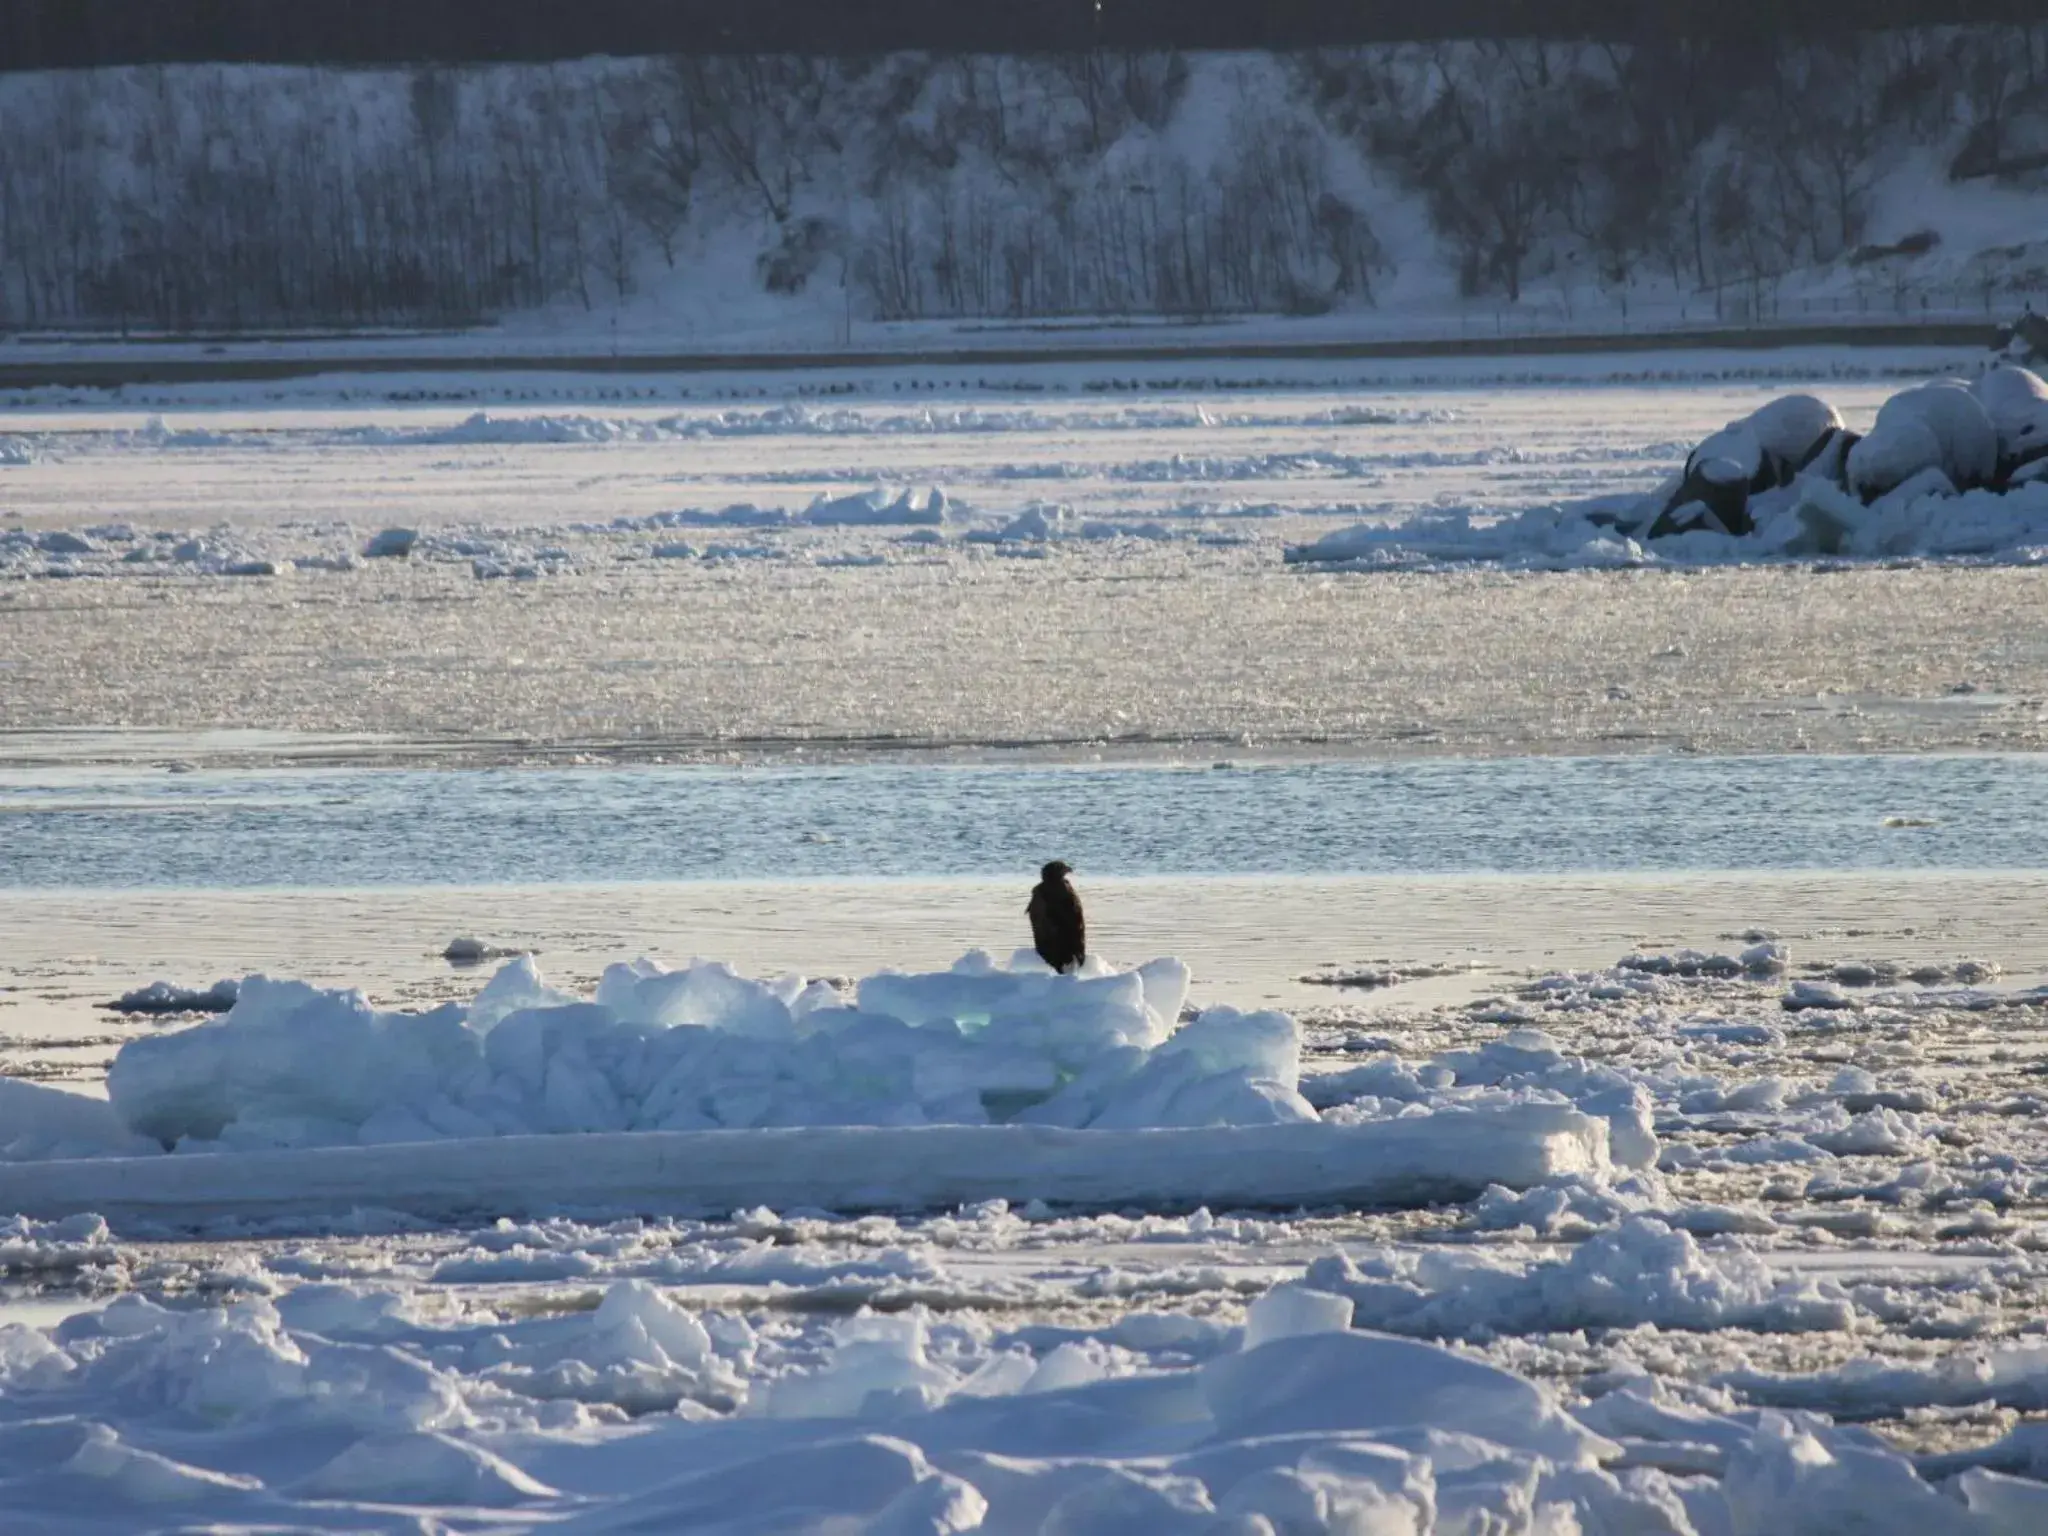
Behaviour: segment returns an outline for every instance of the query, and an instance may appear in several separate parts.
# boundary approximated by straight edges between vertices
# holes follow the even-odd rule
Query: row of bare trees
[[[1697,293],[1766,286],[1789,273],[1856,253],[1865,243],[1879,179],[1913,152],[1948,154],[1956,177],[2040,170],[2007,151],[2048,125],[2048,23],[2029,26],[1854,32],[1776,48],[1675,36],[1633,45],[1494,42],[1326,51],[1297,61],[1321,112],[1424,199],[1467,292],[1519,298],[1528,282],[1564,262],[1585,262],[1596,282],[1623,293],[1645,276]]]
[[[2048,26],[1856,33],[1790,48],[1676,40],[1632,45],[1520,42],[1338,49],[1230,62],[1159,53],[879,58],[719,57],[393,72],[187,67],[0,76],[0,328],[111,327],[172,330],[457,325],[547,304],[609,304],[654,279],[686,283],[707,242],[745,232],[765,289],[846,284],[849,304],[881,318],[1306,310],[1370,300],[1390,261],[1367,213],[1389,183],[1414,194],[1466,292],[1512,299],[1561,269],[1623,294],[1645,280],[1698,292],[1762,286],[1863,244],[1879,177],[1907,151],[1941,149],[1958,175],[2039,174],[2048,163]]]

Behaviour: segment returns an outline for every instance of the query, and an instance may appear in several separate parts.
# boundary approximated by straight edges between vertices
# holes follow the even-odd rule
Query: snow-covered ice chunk
[[[107,1101],[51,1086],[0,1074],[0,1160],[132,1156],[157,1150],[157,1144],[127,1128]]]
[[[907,489],[893,495],[879,487],[868,492],[838,497],[819,496],[799,515],[802,522],[817,527],[914,526],[943,526],[948,518],[948,501],[944,492],[934,487],[922,493]]]
[[[126,1128],[169,1144],[185,1138],[215,1140],[232,1128],[247,1145],[302,1145],[354,1141],[371,1118],[387,1111],[430,1112],[450,1081],[474,1070],[480,1055],[479,1037],[468,1028],[461,1005],[449,1005],[420,1015],[378,1014],[360,993],[327,991],[302,984],[252,976],[243,982],[235,1006],[216,1022],[130,1041],[109,1067],[108,1098]]]
[[[60,1473],[94,1485],[97,1497],[118,1504],[151,1508],[188,1504],[211,1497],[255,1492],[263,1486],[256,1477],[223,1473],[175,1461],[170,1457],[125,1443],[110,1427],[95,1424],[86,1427],[82,1445],[60,1467]]]
[[[1349,1298],[1291,1283],[1273,1287],[1251,1305],[1247,1313],[1243,1347],[1251,1350],[1274,1340],[1312,1334],[1342,1332],[1350,1327],[1354,1307]]]
[[[2029,1536],[2048,1528],[2048,1484],[2024,1478],[2008,1476],[1982,1468],[1971,1468],[1960,1474],[1955,1485],[1970,1513],[1983,1521],[1984,1536]]]
[[[1958,487],[1980,486],[1992,480],[1998,464],[1998,433],[1984,405],[1969,387],[1956,381],[1938,380],[1893,394],[1880,408],[1871,432],[1849,452],[1848,468],[1850,483],[1867,494],[1890,490],[1902,481],[1891,477],[1902,469],[1936,468]],[[1933,458],[1919,458],[1911,453],[1884,460],[1882,475],[1877,472],[1877,457],[1867,446],[1876,442],[1882,451],[1896,433],[1901,441],[1918,441],[1921,434],[1935,446]]]
[[[1858,1530],[1894,1536],[1928,1536],[1951,1532],[1959,1536],[1973,1528],[1963,1511],[1917,1476],[1910,1463],[1885,1446],[1856,1443],[1839,1434],[1824,1441],[1812,1426],[1793,1417],[1772,1413],[1761,1416],[1757,1429],[1731,1452],[1722,1486],[1735,1531],[1749,1532]]]
[[[0,1217],[0,1277],[72,1271],[115,1263],[118,1258],[106,1221],[95,1213],[83,1213],[59,1221],[39,1222],[20,1216]]]
[[[1746,1250],[1705,1250],[1691,1235],[1648,1216],[1633,1216],[1582,1243],[1567,1258],[1515,1267],[1434,1253],[1393,1252],[1362,1265],[1344,1253],[1316,1261],[1307,1272],[1307,1284],[1351,1298],[1357,1325],[1424,1337],[1459,1338],[1649,1324],[1662,1328],[1697,1331],[1736,1327],[1768,1332],[1828,1331],[1847,1327],[1856,1310],[1840,1289],[1824,1283],[1780,1278]]]
[[[958,1382],[957,1376],[927,1360],[924,1322],[916,1316],[857,1318],[839,1326],[832,1356],[821,1371],[779,1378],[762,1401],[760,1411],[775,1417],[872,1417],[926,1408],[938,1403]]]
[[[1030,1126],[941,1125],[582,1135],[567,1145],[552,1135],[450,1140],[426,1150],[416,1145],[329,1146],[240,1155],[134,1157],[112,1161],[0,1163],[0,1207],[44,1218],[96,1210],[117,1223],[133,1216],[188,1225],[236,1218],[303,1221],[367,1205],[443,1221],[569,1208],[703,1215],[757,1207],[901,1211],[947,1209],[997,1199],[1097,1209],[1129,1206],[1259,1208],[1352,1204],[1395,1206],[1474,1198],[1492,1184],[1523,1188],[1573,1174],[1611,1175],[1607,1123],[1557,1103],[1528,1102],[1347,1125],[1290,1123],[1128,1131]]]
[[[365,559],[404,559],[411,555],[419,541],[418,530],[407,527],[391,527],[382,530],[366,541],[361,552]]]
[[[789,1445],[770,1440],[767,1454],[734,1457],[597,1509],[582,1519],[551,1527],[565,1536],[597,1536],[603,1532],[796,1532],[861,1531],[883,1536],[944,1536],[977,1528],[988,1503],[970,1486],[937,1472],[917,1445],[885,1435],[855,1433],[812,1444]],[[922,1504],[936,1492],[937,1510]]]
[[[2048,384],[2031,370],[2011,364],[2000,364],[1979,375],[1972,386],[1997,431],[2001,453],[2008,459],[2026,458],[2048,448]]]
[[[1081,521],[1070,506],[1041,502],[1031,504],[997,530],[977,530],[969,535],[971,541],[1003,544],[1038,544],[1081,535]]]
[[[1853,1010],[1859,1005],[1836,985],[1814,980],[1798,980],[1790,986],[1781,999],[1781,1008],[1788,1013],[1812,1010]]]
[[[240,983],[232,979],[223,979],[206,988],[190,988],[159,980],[126,993],[102,1007],[121,1013],[158,1015],[192,1013],[221,1014],[230,1010],[238,999]]]

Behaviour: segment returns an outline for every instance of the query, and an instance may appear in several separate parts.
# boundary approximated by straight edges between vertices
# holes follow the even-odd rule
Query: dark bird
[[[1068,878],[1071,869],[1061,861],[1054,861],[1042,866],[1040,883],[1033,889],[1027,908],[1036,951],[1054,970],[1063,973],[1079,967],[1086,954],[1085,918],[1080,900]]]

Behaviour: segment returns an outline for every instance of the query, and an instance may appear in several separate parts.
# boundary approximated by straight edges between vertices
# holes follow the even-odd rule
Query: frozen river
[[[1494,519],[1584,497],[1651,490],[1704,434],[1787,389],[1818,390],[1860,425],[1900,383],[1982,361],[1953,351],[1859,354],[1843,350],[1503,363],[1078,368],[718,381],[457,377],[128,391],[118,400],[43,394],[0,411],[0,731],[132,727],[343,733],[382,741],[385,760],[445,764],[602,759],[720,761],[1016,747],[1064,758],[1163,752],[1195,762],[1254,752],[1361,755],[2038,749],[2048,744],[2048,569],[2019,549],[1990,560],[1507,571],[1486,563],[1338,573],[1285,564],[1286,552],[1346,526]],[[395,526],[419,535],[409,560],[360,558],[372,537]]]
[[[2048,868],[2048,759],[2032,755],[1808,756],[1510,758],[1101,768],[871,765],[764,768],[401,770],[0,769],[0,887],[343,887],[1024,875],[1056,855],[1092,875],[1380,875],[1725,870],[1890,870]]]
[[[30,1221],[0,1209],[0,1498],[10,1530],[265,1528],[1161,1533],[1383,1530],[2013,1533],[2042,1528],[2048,1294],[2047,968],[2048,572],[2035,558],[1715,568],[1302,570],[1284,550],[1342,524],[1475,517],[1657,483],[1701,434],[1783,388],[1818,388],[1860,424],[1899,381],[1960,360],[1809,355],[1409,367],[866,376],[783,383],[446,378],[16,399],[0,415],[0,1173]],[[914,1029],[848,978],[1015,949],[1036,864],[1076,864],[1102,957],[1186,959],[1197,1023],[1047,1065],[1130,1002],[1063,1009],[1057,978],[926,977],[1037,998],[990,1053],[982,1014]],[[1057,1147],[946,1120],[1087,1079],[1135,1127],[1109,1164]],[[1406,1146],[1451,1183],[1370,1197],[1302,1209],[1261,1152]],[[263,973],[306,980],[210,1034],[99,1006],[132,986]],[[130,1050],[128,1080],[175,1102],[178,1157],[109,1109],[108,1064]],[[488,999],[441,951],[458,934],[537,957]],[[871,483],[945,489],[946,513],[838,501]],[[612,970],[640,954],[729,960],[739,974]],[[187,1179],[245,1203],[134,1205]],[[632,1014],[641,986],[697,1000],[688,1018]],[[359,557],[385,527],[418,531],[410,560]],[[1228,1174],[1214,1207],[1155,1193]],[[1294,1119],[1215,1128],[1205,1103]],[[957,1100],[961,1072],[999,1075],[996,1099]],[[1299,1025],[1234,1018],[1217,1004],[1292,1009]],[[1192,1099],[1130,1087],[1189,1067]]]

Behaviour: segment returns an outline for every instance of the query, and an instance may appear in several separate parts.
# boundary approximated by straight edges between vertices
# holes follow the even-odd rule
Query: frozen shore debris
[[[1869,432],[1857,434],[1827,402],[1803,393],[1778,398],[1703,439],[1679,471],[1653,492],[1539,507],[1498,520],[1477,522],[1467,513],[1433,514],[1404,522],[1344,528],[1286,552],[1290,563],[1372,566],[1437,561],[1496,560],[1552,566],[1616,566],[1651,562],[1716,563],[1772,558],[2020,557],[2048,547],[2048,382],[2026,368],[2002,362],[1970,380],[1939,379],[1896,393],[1881,407]]]

